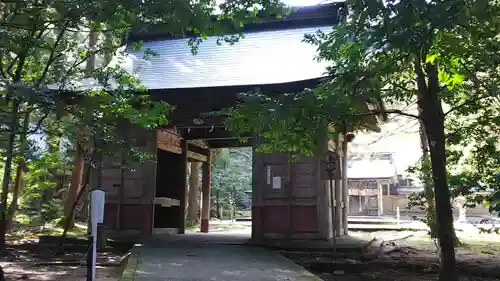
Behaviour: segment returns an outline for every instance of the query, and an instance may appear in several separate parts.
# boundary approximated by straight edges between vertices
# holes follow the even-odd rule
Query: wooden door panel
[[[277,234],[287,236],[291,236],[302,233],[316,233],[318,228],[317,206],[318,182],[316,178],[317,160],[315,157],[302,157],[298,159],[292,159],[285,154],[256,154],[254,158],[256,166],[255,190],[260,194],[260,204],[259,211],[254,213],[258,216],[254,218],[257,227],[262,233]]]
[[[265,164],[274,165],[282,165],[289,162],[289,157],[287,154],[283,153],[274,153],[272,154],[259,154]]]
[[[307,164],[314,163],[316,161],[316,157],[312,156],[302,156],[296,159],[295,159],[294,163],[297,164]]]
[[[317,189],[315,185],[315,180],[313,176],[311,175],[295,175],[293,182],[293,192],[294,198],[315,197],[317,194]]]
[[[286,200],[288,196],[290,186],[289,181],[290,181],[289,164],[290,163],[289,158],[286,154],[280,153],[274,154],[262,154],[263,171],[262,175],[263,179],[263,190],[262,190],[264,198],[281,198],[284,200]]]
[[[124,182],[124,197],[128,199],[135,199],[140,198],[142,197],[144,193],[142,180],[125,179]]]
[[[305,163],[292,163],[292,169],[294,174],[297,175],[309,175],[314,174],[315,170],[315,167],[313,162],[309,162]]]

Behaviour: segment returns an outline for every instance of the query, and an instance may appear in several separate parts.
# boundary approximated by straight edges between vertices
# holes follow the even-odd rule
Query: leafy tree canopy
[[[420,114],[414,118],[422,120],[427,136],[431,159],[432,178],[434,182],[437,213],[438,234],[441,248],[441,269],[440,280],[457,280],[454,251],[453,229],[445,145],[450,143],[455,133],[444,129],[450,118],[457,120],[457,116],[467,116],[475,120],[472,128],[480,128],[495,119],[499,101],[500,23],[500,2],[496,0],[462,0],[444,1],[422,0],[399,1],[393,0],[380,1],[348,0],[350,14],[346,22],[334,27],[332,31],[306,35],[305,41],[318,46],[318,59],[330,62],[327,78],[318,88],[299,93],[291,93],[284,97],[273,98],[250,94],[250,101],[233,109],[229,124],[234,130],[245,132],[253,128],[268,139],[276,139],[265,148],[281,151],[314,151],[314,142],[326,135],[326,126],[332,124],[337,126],[345,120],[351,128],[356,128],[365,120],[361,117],[382,112],[404,114],[393,109],[368,110],[359,103],[383,101],[387,107],[394,103],[411,103],[417,101]],[[476,147],[482,147],[489,151],[498,151],[498,139],[487,141]],[[492,166],[478,157],[474,157],[479,164]],[[487,119],[482,120],[472,114],[479,114]],[[489,159],[496,154],[488,154],[484,159]],[[463,133],[458,133],[463,140],[467,139]],[[489,179],[495,174],[488,171]]]
[[[362,102],[376,103],[381,100],[389,104],[398,102],[409,103],[416,101],[418,88],[417,71],[426,70],[416,67],[417,62],[422,68],[427,63],[438,66],[440,98],[452,107],[450,111],[470,112],[481,106],[477,103],[483,99],[492,100],[497,98],[498,66],[498,30],[499,20],[495,13],[499,8],[497,1],[371,1],[349,1],[351,13],[348,22],[337,26],[329,33],[306,34],[304,41],[318,46],[318,60],[325,60],[331,63],[326,80],[316,89],[273,98],[253,93],[248,93],[244,104],[233,109],[230,125],[237,131],[257,130],[295,149],[302,149],[304,140],[315,134],[320,127],[324,134],[325,125],[342,123],[346,119],[351,123],[363,123],[361,116],[378,113],[366,109]],[[385,113],[402,113],[388,108]]]
[[[87,1],[31,0],[27,1],[3,1],[0,5],[0,26],[2,33],[0,40],[0,87],[4,106],[0,115],[3,126],[1,130],[14,136],[41,132],[60,135],[63,130],[66,138],[86,140],[87,147],[95,146],[90,136],[96,136],[105,143],[119,142],[120,137],[115,135],[116,125],[128,121],[141,127],[152,128],[167,123],[167,115],[171,108],[167,103],[152,100],[146,93],[139,80],[131,73],[124,71],[120,66],[120,57],[124,54],[122,47],[125,38],[131,28],[135,30],[158,30],[175,35],[189,34],[196,36],[190,41],[193,48],[209,35],[225,36],[227,32],[236,30],[247,23],[258,21],[261,15],[281,15],[286,11],[284,5],[276,0],[229,0],[218,6],[215,0],[189,1],[160,1],[156,0],[140,1]],[[31,116],[36,121],[25,128],[18,123],[23,116]],[[6,155],[11,154],[10,144],[5,143]],[[55,122],[56,126],[47,125],[48,118]],[[135,47],[140,48],[142,42],[136,42]],[[8,134],[4,134],[2,139],[9,139]],[[145,49],[145,58],[150,55]],[[112,60],[118,63],[109,64]]]
[[[382,100],[388,108],[393,104],[410,104],[423,97],[422,93],[435,86],[439,98],[447,110],[441,114],[447,117],[448,144],[470,143],[472,135],[479,141],[474,153],[478,154],[478,149],[498,152],[498,109],[499,55],[500,5],[498,1],[481,0],[477,1],[370,1],[354,0],[349,2],[350,12],[348,21],[333,28],[331,32],[320,32],[305,35],[304,41],[318,46],[318,60],[325,60],[331,63],[325,80],[317,89],[275,97],[269,97],[256,93],[245,94],[245,102],[231,110],[229,125],[233,130],[247,133],[251,130],[274,142],[265,144],[264,150],[299,152],[303,154],[313,154],[317,140],[325,137],[327,125],[341,126],[346,120],[352,128],[361,128],[366,116],[381,113],[405,114],[389,108],[368,111],[363,102],[376,103]],[[484,183],[489,182],[488,186],[494,186],[496,165],[489,163],[490,171],[480,176]],[[495,162],[498,157],[491,153],[482,153],[487,159],[481,160],[476,156],[474,161]]]
[[[115,156],[125,153],[142,158],[140,153],[131,153],[133,147],[142,146],[137,143],[124,141],[122,125],[130,123],[149,129],[168,123],[167,115],[172,108],[166,103],[152,100],[135,75],[120,68],[120,59],[124,53],[123,47],[128,31],[132,28],[139,30],[158,30],[176,35],[182,35],[188,32],[196,36],[191,42],[193,48],[209,35],[223,36],[226,32],[236,30],[245,24],[259,19],[259,9],[265,14],[281,15],[285,8],[278,0],[228,0],[218,7],[216,0],[180,1],[146,0],[79,1],[75,0],[34,0],[18,1],[10,0],[0,2],[0,147],[5,157],[0,212],[0,252],[5,250],[6,209],[14,159],[18,156],[19,167],[25,167],[28,154],[27,136],[34,133],[42,133],[49,136],[48,144],[50,152],[56,155],[60,152],[62,138],[70,143],[89,160],[101,163],[103,150]],[[42,154],[30,167],[42,167],[39,162],[57,160]],[[238,37],[221,37],[230,43]],[[140,48],[140,41],[133,45]],[[145,57],[152,55],[145,50]],[[80,188],[77,180],[75,188]],[[54,180],[55,172],[50,180]],[[51,188],[50,184],[44,186]]]

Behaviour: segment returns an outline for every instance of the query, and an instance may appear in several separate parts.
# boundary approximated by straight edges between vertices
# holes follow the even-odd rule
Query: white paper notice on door
[[[273,181],[272,188],[275,189],[280,189],[281,187],[281,177],[273,177]]]

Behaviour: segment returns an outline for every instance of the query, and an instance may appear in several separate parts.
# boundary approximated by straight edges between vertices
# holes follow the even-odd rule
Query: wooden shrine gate
[[[225,129],[225,119],[221,116],[208,116],[204,114],[237,105],[239,94],[259,89],[262,94],[273,95],[298,92],[317,86],[324,75],[326,64],[315,61],[316,47],[303,42],[304,34],[313,33],[319,29],[327,32],[343,18],[344,3],[331,3],[310,7],[296,8],[289,17],[280,20],[270,19],[244,28],[245,38],[233,45],[217,45],[217,37],[210,37],[200,45],[196,56],[192,55],[187,39],[176,38],[168,34],[131,33],[128,39],[132,42],[142,40],[144,47],[158,54],[145,61],[143,53],[136,51],[129,43],[127,64],[134,71],[152,96],[173,105],[175,109],[169,116],[169,126],[154,132],[130,127],[130,138],[136,138],[144,151],[157,155],[157,163],[137,164],[133,172],[110,168],[104,171],[102,186],[107,192],[105,223],[109,228],[138,230],[145,234],[157,233],[165,231],[184,232],[184,217],[187,161],[205,162],[204,168],[203,187],[204,201],[210,202],[210,149],[243,146],[235,135]],[[281,154],[264,155],[253,152],[252,231],[253,238],[296,238],[329,239],[334,235],[345,234],[347,191],[342,191],[346,186],[338,173],[332,191],[328,180],[322,175],[324,156],[300,158],[297,162],[290,162],[288,157]],[[340,148],[327,143],[325,134],[324,152],[334,149],[339,163],[338,172],[345,165]],[[203,208],[203,229],[207,229],[209,208]],[[255,138],[250,144],[256,145]]]
[[[191,140],[189,136],[172,130],[160,130],[152,132],[130,126],[128,132],[137,132],[128,136],[138,139],[144,151],[156,154],[156,163],[152,162],[133,165],[132,170],[115,168],[109,165],[103,168],[102,185],[106,192],[105,217],[104,223],[109,229],[132,230],[139,231],[143,234],[184,233],[187,162],[192,161],[203,162],[202,190],[203,198],[202,211],[203,233],[208,231],[208,220],[210,212],[210,148],[201,141]],[[322,239],[327,240],[333,237],[334,230],[338,236],[347,233],[345,228],[347,212],[344,207],[346,193],[340,181],[335,181],[333,203],[328,180],[325,176],[324,157],[303,157],[293,160],[285,154],[261,154],[253,151],[252,208],[252,235],[253,239],[275,238]],[[201,134],[197,129],[191,129],[190,135]],[[339,149],[339,162],[343,162]]]

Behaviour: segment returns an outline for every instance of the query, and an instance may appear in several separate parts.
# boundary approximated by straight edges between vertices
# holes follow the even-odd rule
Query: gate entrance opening
[[[153,226],[153,230],[164,230],[177,233],[182,226],[179,218],[184,214],[180,204],[184,195],[183,189],[185,183],[184,176],[185,178],[182,162],[182,155],[173,153],[162,149],[157,149],[156,187],[155,194]]]

